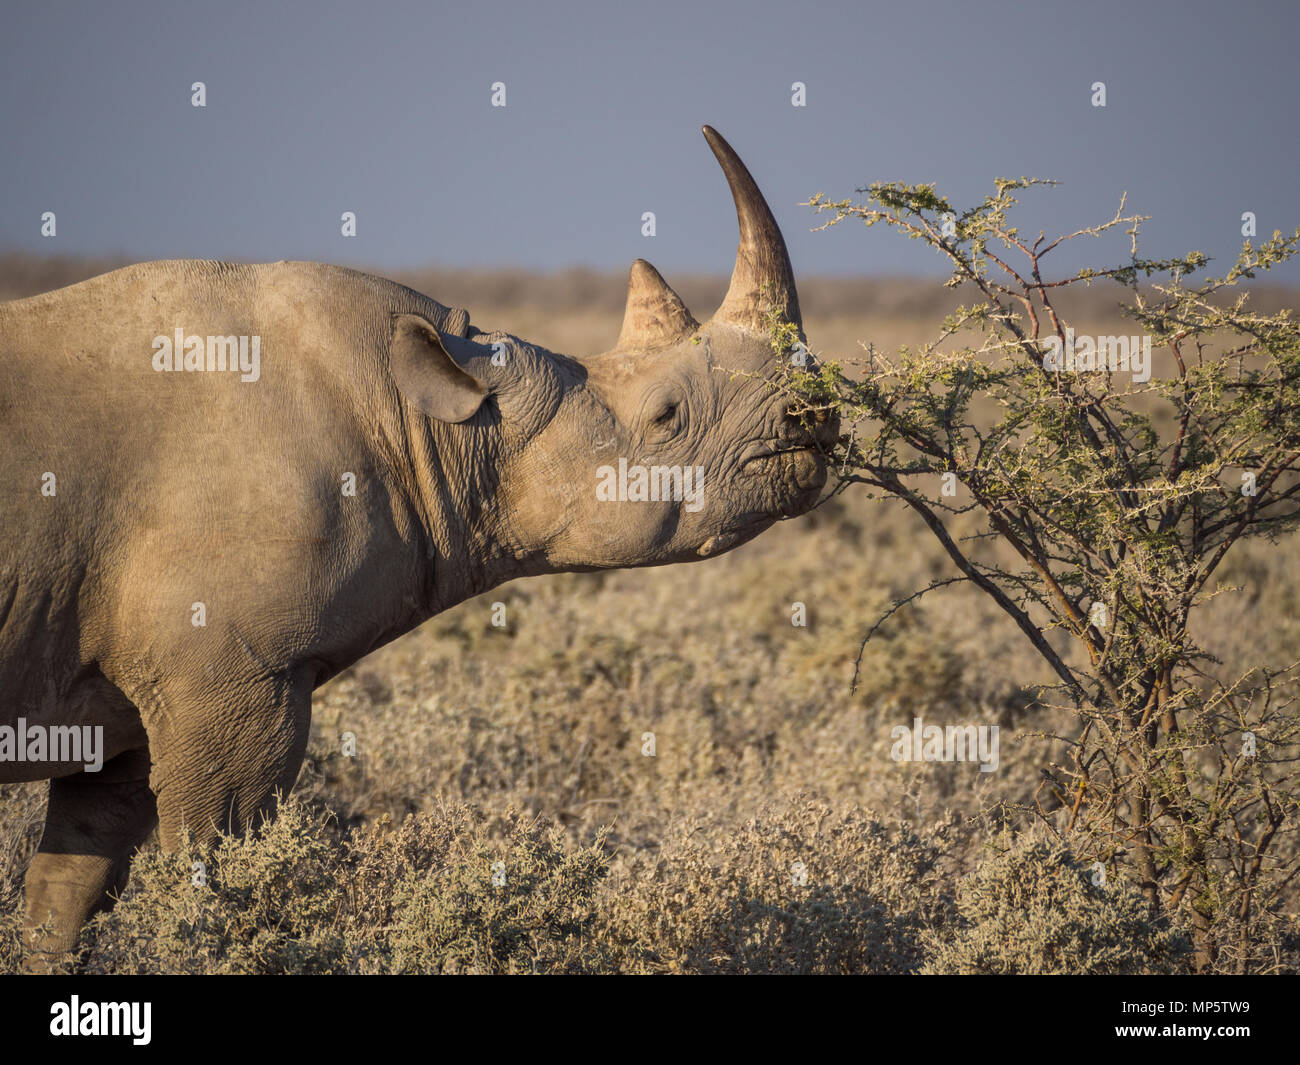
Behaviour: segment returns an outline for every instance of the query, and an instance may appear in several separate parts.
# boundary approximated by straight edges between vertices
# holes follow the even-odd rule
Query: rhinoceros
[[[775,220],[746,167],[716,130],[703,128],[735,199],[741,237],[728,294],[711,320],[701,326],[649,262],[632,264],[622,331],[611,351],[579,359],[471,325],[467,314],[386,279],[318,263],[146,262],[0,308],[0,781],[51,780],[44,833],[25,879],[27,963],[66,956],[86,919],[123,888],[133,853],[157,824],[163,847],[249,829],[296,780],[307,744],[313,690],[375,649],[456,604],[514,578],[547,573],[667,564],[714,557],[815,504],[826,478],[825,448],[838,431],[833,418],[800,418],[769,380],[780,362],[770,339],[773,319],[802,327],[790,259]]]

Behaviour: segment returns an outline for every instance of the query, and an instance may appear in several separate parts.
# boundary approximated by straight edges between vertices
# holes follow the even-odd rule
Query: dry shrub
[[[21,935],[22,929],[22,911],[18,895],[7,898],[0,912],[0,975],[11,975],[20,971],[23,956]],[[0,888],[8,896],[13,889],[9,884]]]
[[[379,942],[387,948],[381,965],[385,971],[408,973],[580,973],[607,970],[604,948],[590,934],[596,918],[595,894],[608,869],[600,838],[592,845],[566,850],[560,834],[538,819],[526,820],[513,813],[506,817],[504,844],[494,844],[481,832],[454,836],[442,865],[429,873],[415,872],[393,885],[394,926]]]
[[[607,868],[601,845],[565,849],[558,834],[542,821],[509,813],[495,823],[463,806],[444,806],[394,827],[389,819],[342,839],[330,814],[289,798],[275,819],[244,838],[224,837],[211,849],[186,845],[170,855],[153,848],[136,859],[129,888],[113,910],[93,920],[86,937],[84,970],[93,973],[245,974],[578,972],[596,970],[599,956],[586,933],[595,916],[593,895]],[[203,863],[203,879],[194,878],[195,862]]]
[[[1031,837],[1015,840],[1005,834],[996,840],[994,854],[957,885],[957,905],[961,919],[951,939],[932,930],[925,936],[931,957],[924,970],[927,974],[1152,974],[1190,971],[1190,943],[1186,936],[1155,914],[1146,899],[1134,887],[1114,877],[1094,884],[1095,875],[1066,846]]]
[[[110,913],[97,917],[89,926],[87,971],[95,973],[239,974],[328,973],[344,970],[349,951],[339,921],[343,895],[339,882],[340,850],[330,839],[326,820],[291,799],[282,805],[279,816],[245,837],[222,837],[213,848],[197,848],[188,842],[171,854],[153,848],[136,857],[128,890]]]
[[[278,974],[371,973],[1143,973],[1188,971],[1188,940],[1153,916],[1143,897],[1121,881],[1099,887],[1067,848],[1035,838],[999,835],[993,853],[966,876],[960,862],[973,826],[950,819],[919,831],[859,809],[838,810],[822,799],[802,796],[766,803],[758,815],[735,827],[700,813],[670,823],[660,848],[623,849],[611,856],[604,833],[577,844],[543,819],[508,811],[497,816],[460,803],[438,803],[427,812],[346,831],[324,807],[287,799],[277,819],[244,838],[225,837],[204,851],[188,845],[169,855],[150,845],[135,861],[130,885],[114,910],[93,920],[82,940],[82,969],[89,973]],[[0,925],[0,963],[8,973],[19,967],[17,904]]]
[[[773,805],[734,832],[698,816],[677,825],[659,856],[636,863],[627,872],[628,886],[613,898],[606,926],[610,938],[624,944],[627,967],[650,971],[689,973],[906,973],[920,967],[919,936],[923,929],[949,920],[952,907],[940,868],[941,848],[949,825],[920,834],[900,825],[888,826],[861,811],[836,811],[823,801],[800,797],[788,805]]]
[[[22,928],[22,877],[38,845],[44,821],[46,784],[0,784],[0,976],[19,972],[22,960],[21,932]]]

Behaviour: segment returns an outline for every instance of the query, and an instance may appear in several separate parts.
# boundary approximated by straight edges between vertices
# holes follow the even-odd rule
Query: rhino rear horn
[[[792,323],[802,331],[802,323],[793,273],[784,239],[766,202],[748,170],[725,139],[707,124],[702,131],[728,181],[736,208],[740,233],[736,260],[728,292],[713,319],[763,332],[767,331],[766,311],[774,309],[782,321]]]
[[[423,317],[413,314],[401,314],[394,317],[390,348],[391,371],[398,388],[406,400],[429,417],[452,423],[467,421],[478,411],[489,391],[485,383],[474,373],[471,361],[454,357],[436,328]]]
[[[624,319],[616,347],[621,350],[655,348],[673,343],[696,331],[699,326],[682,301],[652,265],[643,259],[638,259],[631,265]]]

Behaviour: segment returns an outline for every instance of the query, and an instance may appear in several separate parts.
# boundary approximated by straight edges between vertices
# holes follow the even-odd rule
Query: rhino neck
[[[512,579],[545,571],[541,553],[528,550],[512,532],[502,489],[503,471],[509,457],[499,425],[478,417],[465,424],[446,424],[426,417],[408,406],[402,410],[402,476],[399,481],[418,527],[424,604],[428,617]]]

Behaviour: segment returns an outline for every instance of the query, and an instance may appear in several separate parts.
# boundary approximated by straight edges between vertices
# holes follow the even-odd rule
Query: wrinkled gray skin
[[[730,293],[713,320],[701,327],[647,262],[633,264],[624,329],[614,350],[583,361],[470,327],[467,315],[392,282],[323,264],[160,262],[129,267],[62,290],[0,306],[0,724],[104,726],[105,765],[95,774],[76,764],[0,762],[0,782],[52,778],[45,832],[26,878],[28,965],[40,969],[73,948],[82,923],[124,885],[131,854],[157,823],[165,847],[186,827],[203,841],[219,830],[244,830],[294,783],[306,746],[313,688],[440,611],[515,577],[561,571],[665,564],[715,556],[813,504],[826,477],[819,450],[837,431],[828,421],[813,436],[790,417],[779,395],[756,378],[778,369],[761,315],[764,300],[798,324],[798,304],[784,243],[751,177],[720,136],[705,128],[737,201],[742,237]],[[152,341],[179,326],[189,335],[260,335],[261,377],[247,384],[230,372],[155,372]],[[596,467],[628,463],[705,467],[704,506],[690,514],[682,502],[598,501]],[[44,474],[55,474],[56,495],[41,494]],[[347,473],[355,474],[355,496],[341,491]],[[207,624],[192,624],[200,602]]]

